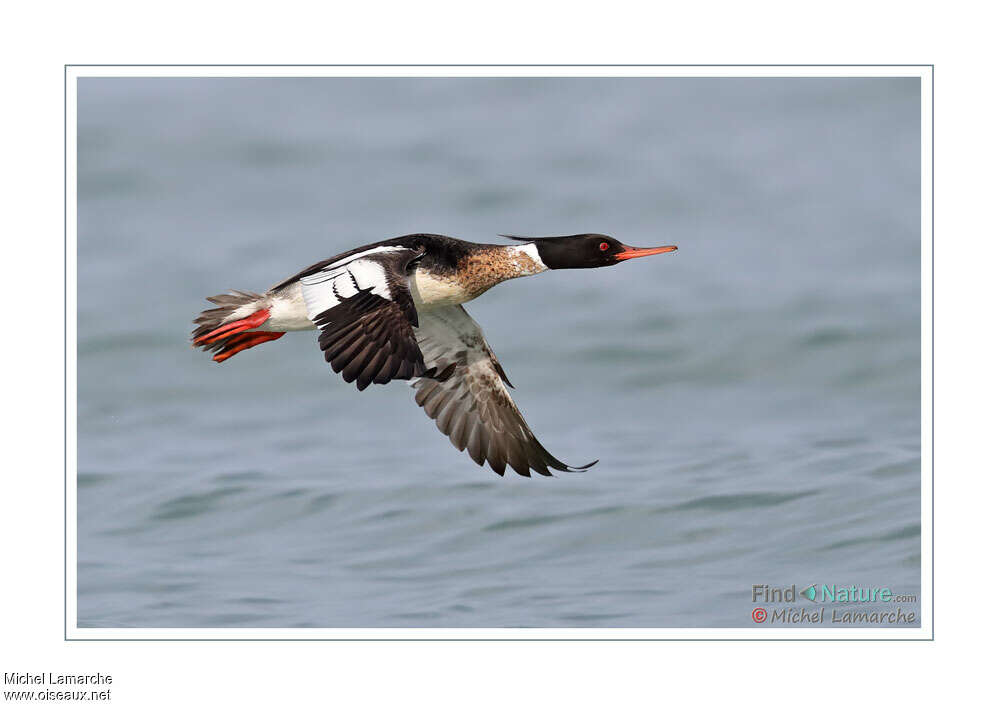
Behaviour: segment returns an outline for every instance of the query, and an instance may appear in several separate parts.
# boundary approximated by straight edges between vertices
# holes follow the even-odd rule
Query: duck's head
[[[504,236],[519,241],[533,243],[537,248],[540,259],[550,269],[590,268],[614,265],[626,260],[674,251],[678,249],[676,245],[647,248],[639,248],[626,245],[608,235],[587,233],[574,235],[551,237],[536,237]]]

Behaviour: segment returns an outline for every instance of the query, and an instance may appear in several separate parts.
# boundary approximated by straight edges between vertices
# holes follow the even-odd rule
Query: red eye
[[[599,246],[600,251],[605,251],[609,249],[609,243],[605,242],[601,242]]]

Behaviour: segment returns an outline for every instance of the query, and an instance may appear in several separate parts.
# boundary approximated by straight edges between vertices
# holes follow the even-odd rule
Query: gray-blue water
[[[79,85],[79,459],[78,610],[82,627],[226,627],[751,626],[751,585],[858,584],[920,594],[919,84],[917,79],[212,79],[82,79]],[[317,260],[361,244],[413,231],[498,243],[495,233],[552,234],[605,231],[632,245],[679,244],[679,252],[599,270],[554,272],[501,285],[469,306],[515,385],[514,398],[544,444],[567,462],[601,461],[587,473],[552,478],[499,477],[455,451],[416,405],[403,382],[359,392],[329,371],[312,332],[291,334],[218,365],[189,346],[190,319],[227,287],[260,290]]]

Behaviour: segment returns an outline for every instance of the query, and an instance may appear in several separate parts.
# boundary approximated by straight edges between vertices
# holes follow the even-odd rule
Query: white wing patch
[[[391,301],[387,275],[381,263],[364,258],[377,253],[407,249],[399,246],[381,246],[329,264],[320,271],[302,278],[300,282],[308,316],[312,320],[319,314],[333,307],[362,290],[372,288],[372,293]]]

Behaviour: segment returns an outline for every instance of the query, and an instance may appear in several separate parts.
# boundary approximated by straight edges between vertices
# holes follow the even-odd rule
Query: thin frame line
[[[68,639],[68,508],[68,77],[69,69],[65,66],[64,71],[64,186],[64,323],[63,327],[64,345],[64,406],[63,425],[64,447],[64,553],[63,562],[64,584],[64,641]]]
[[[931,392],[931,529],[931,639],[935,638],[935,599],[936,595],[935,586],[935,396],[935,65],[930,65],[931,116],[931,171],[930,175],[931,185],[931,264]]]
[[[935,320],[935,63],[923,64],[64,64],[64,390],[64,558],[64,642],[298,642],[645,642],[907,642],[935,642]],[[400,67],[412,68],[433,67],[607,67],[611,68],[704,67],[740,67],[745,68],[768,67],[910,67],[930,69],[929,81],[931,94],[931,197],[930,201],[931,265],[931,476],[931,622],[929,637],[899,638],[768,638],[667,638],[69,638],[68,633],[68,345],[68,89],[69,69],[89,67],[338,67],[377,68]],[[719,77],[691,77],[696,78],[723,78]]]
[[[356,67],[360,68],[371,67],[379,68],[396,67],[418,68],[425,67],[468,67],[472,68],[489,67],[618,67],[628,68],[651,67],[683,67],[687,68],[706,67],[741,67],[745,68],[766,67],[901,67],[932,68],[936,64],[839,64],[835,63],[827,64],[395,64],[391,63],[385,64],[211,64],[186,63],[182,64],[64,64],[65,67],[192,67],[295,67],[301,66],[316,67]]]

